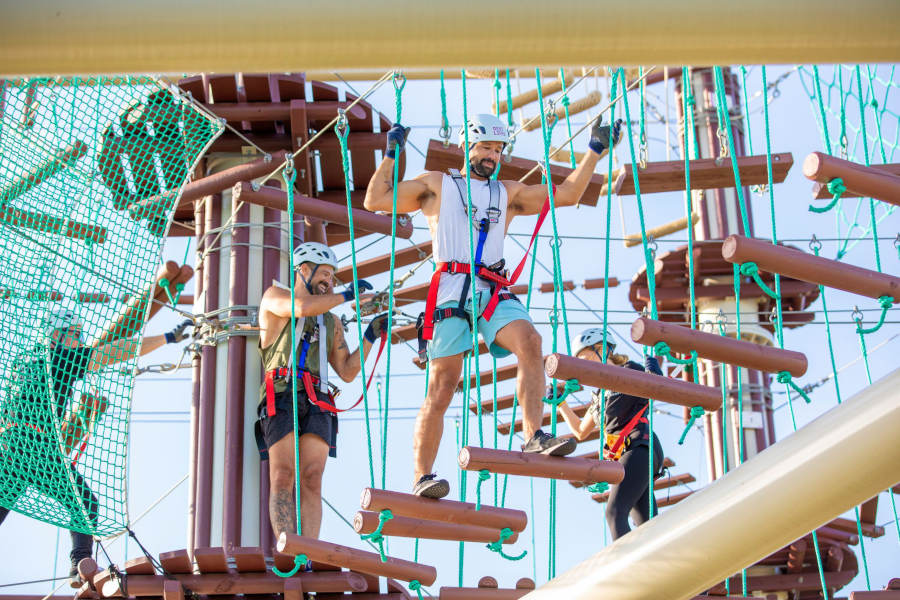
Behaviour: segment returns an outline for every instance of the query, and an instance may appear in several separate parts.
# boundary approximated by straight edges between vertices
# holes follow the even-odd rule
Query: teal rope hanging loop
[[[488,549],[499,554],[504,558],[511,561],[517,561],[522,559],[527,555],[527,551],[523,550],[521,554],[517,556],[511,556],[504,553],[502,547],[503,543],[511,537],[514,532],[509,528],[503,528],[500,532],[500,536],[498,541],[490,543],[486,545]]]
[[[286,578],[294,576],[301,568],[305,568],[308,562],[308,557],[304,554],[300,554],[295,556],[293,568],[287,572],[280,571],[277,566],[273,566],[272,570],[278,577]]]
[[[816,207],[812,205],[808,207],[810,212],[819,213],[824,213],[829,211],[836,206],[841,197],[841,195],[847,191],[847,188],[845,187],[841,178],[837,178],[830,180],[827,184],[827,188],[829,192],[833,197],[832,201],[827,205],[821,208]]]
[[[756,284],[769,296],[774,299],[778,300],[778,294],[774,291],[763,281],[759,275],[759,270],[757,265],[753,262],[745,262],[740,267],[740,273],[745,276],[751,276]]]
[[[557,397],[554,389],[554,394],[548,397],[544,397],[543,401],[549,405],[556,406],[565,401],[567,397],[580,389],[580,382],[576,379],[570,379],[565,382],[563,392]]]
[[[691,408],[690,413],[689,420],[678,441],[678,445],[683,445],[685,439],[688,433],[693,426],[696,420],[704,416],[705,412],[704,408],[700,406],[695,406]]]
[[[691,365],[697,360],[698,356],[696,351],[691,350],[691,357],[687,359],[682,359],[673,355],[670,348],[666,342],[660,341],[652,347],[657,356],[664,356],[674,364]]]
[[[382,530],[387,521],[393,519],[393,513],[388,509],[383,509],[379,514],[379,522],[377,528],[369,534],[360,535],[361,540],[367,540],[378,544],[379,552],[380,553],[382,562],[387,562],[387,558],[384,552],[383,545],[383,539]]]
[[[878,323],[873,327],[866,329],[862,327],[862,319],[860,318],[856,320],[857,324],[857,333],[861,335],[874,333],[882,327],[885,321],[888,311],[892,306],[895,299],[890,296],[881,296],[878,300],[882,310]]]
[[[417,580],[413,580],[409,582],[409,589],[416,592],[418,596],[419,600],[423,600],[423,596],[421,590],[421,583]]]
[[[478,473],[479,478],[477,482],[476,491],[476,510],[480,510],[481,506],[481,490],[483,482],[490,480],[491,474],[487,469],[481,469]]]
[[[806,403],[811,403],[811,400],[804,389],[800,387],[793,381],[792,376],[789,371],[781,371],[776,376],[777,381],[780,383],[789,385],[793,389],[802,396]]]

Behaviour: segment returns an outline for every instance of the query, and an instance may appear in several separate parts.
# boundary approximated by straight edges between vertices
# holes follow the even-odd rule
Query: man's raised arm
[[[618,120],[613,126],[602,125],[602,119],[598,118],[592,129],[589,144],[590,151],[586,152],[577,166],[554,191],[554,205],[558,207],[575,205],[583,195],[593,175],[597,162],[608,153],[610,146],[615,146],[619,140],[622,121]],[[510,212],[511,216],[539,214],[547,196],[546,183],[530,185],[522,185],[515,190],[510,202]]]
[[[370,211],[393,212],[393,187],[394,167],[396,158],[404,148],[409,129],[395,123],[388,133],[388,140],[384,158],[375,171],[367,187],[364,207]],[[421,176],[415,179],[399,182],[397,186],[397,213],[409,213],[421,209],[422,200],[428,196],[429,189],[427,184]]]

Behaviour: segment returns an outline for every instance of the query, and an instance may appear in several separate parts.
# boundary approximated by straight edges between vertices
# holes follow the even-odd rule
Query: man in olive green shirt
[[[318,538],[322,517],[321,494],[322,477],[327,457],[336,457],[337,416],[327,377],[328,364],[344,382],[351,382],[360,371],[359,349],[351,354],[345,340],[341,322],[329,311],[341,304],[356,299],[352,288],[340,293],[332,291],[337,258],[330,248],[318,242],[306,242],[296,248],[293,256],[295,277],[294,296],[283,285],[273,285],[263,294],[259,311],[260,333],[259,347],[266,378],[261,388],[258,425],[262,457],[268,456],[270,481],[269,513],[275,535],[296,531],[294,414],[292,383],[296,387],[299,458],[301,523],[303,536]],[[378,315],[366,328],[362,351],[365,358],[386,326],[386,315]],[[291,323],[292,309],[296,322],[294,336],[295,348],[291,347]],[[367,281],[359,280],[358,287],[361,292],[373,288]]]

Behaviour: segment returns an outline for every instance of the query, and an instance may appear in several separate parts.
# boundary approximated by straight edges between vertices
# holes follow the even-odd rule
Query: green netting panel
[[[161,261],[161,248],[179,192],[208,145],[221,133],[222,126],[161,83],[148,79],[73,78],[6,81],[0,90],[0,338],[0,505],[53,524],[102,537],[121,530],[127,523],[125,479],[128,424],[136,352],[149,306],[146,302]]]

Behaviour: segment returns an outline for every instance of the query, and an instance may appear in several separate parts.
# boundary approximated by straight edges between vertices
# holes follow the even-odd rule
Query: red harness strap
[[[532,235],[523,257],[511,276],[507,278],[482,266],[477,266],[475,276],[491,281],[495,283],[492,295],[481,316],[486,320],[490,320],[500,300],[500,291],[516,283],[523,270],[532,247],[544,220],[549,212],[550,204],[548,196],[540,212]],[[434,323],[434,316],[441,273],[462,273],[467,274],[471,272],[471,264],[452,261],[437,264],[429,286],[424,315],[424,322],[422,330],[422,339],[429,340],[433,339]]]
[[[364,398],[364,394],[350,407],[342,409],[337,408],[334,402],[334,395],[329,391],[329,402],[319,399],[315,388],[320,382],[319,378],[313,375],[309,371],[303,370],[297,373],[302,382],[309,401],[324,411],[330,412],[335,414],[351,410],[360,404]],[[276,414],[274,383],[276,378],[291,377],[291,370],[285,366],[266,371],[265,375],[266,395],[266,414],[270,418]],[[377,365],[387,342],[387,333],[383,332],[380,339],[380,344],[373,367],[373,372]],[[369,377],[366,384],[367,392],[373,378]]]
[[[609,450],[609,456],[617,457],[618,454],[628,436],[640,422],[647,423],[647,419],[643,418],[643,415],[647,409],[648,405],[645,405],[626,425],[620,432],[614,444]]]

